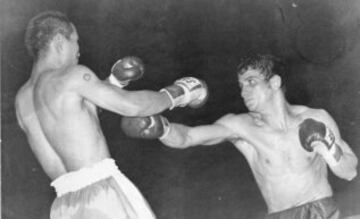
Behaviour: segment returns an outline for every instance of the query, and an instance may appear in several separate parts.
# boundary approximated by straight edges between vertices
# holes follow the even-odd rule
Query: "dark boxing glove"
[[[315,142],[320,142],[327,147],[326,154],[322,154],[326,159],[327,157],[328,163],[334,164],[340,160],[342,153],[341,149],[335,142],[335,137],[332,131],[323,123],[310,118],[304,120],[299,126],[299,139],[302,146],[305,150],[311,152],[314,150]]]
[[[122,88],[128,85],[130,81],[133,81],[137,80],[143,76],[144,72],[144,65],[140,58],[131,56],[127,56],[129,57],[124,57],[124,58],[117,61],[112,67],[110,76],[108,77],[108,81],[112,84]]]
[[[334,145],[335,139],[334,135],[331,130],[326,127],[324,123],[316,121],[317,120],[311,119],[306,119],[300,124],[299,131],[299,137],[301,144],[306,151],[312,152],[313,150],[312,143],[316,141],[319,141],[325,144],[329,150]]]
[[[171,85],[160,90],[160,92],[165,92],[169,97],[172,103],[171,110],[175,107],[181,107],[188,106],[192,108],[198,108],[204,104],[207,100],[208,96],[208,89],[206,83],[203,81],[194,77],[185,77],[175,81],[173,85]]]
[[[161,138],[159,139],[166,137],[170,130],[170,125],[167,119],[164,117],[160,115],[152,115],[154,116],[142,117],[123,117],[121,122],[121,126],[123,131],[127,136],[135,138],[154,139]]]

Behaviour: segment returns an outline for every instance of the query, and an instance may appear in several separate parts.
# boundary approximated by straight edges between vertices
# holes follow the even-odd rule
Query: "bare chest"
[[[249,158],[250,164],[254,170],[266,175],[280,175],[288,173],[300,173],[308,170],[316,158],[315,154],[305,151],[300,144],[298,133],[298,128],[295,127],[286,131],[263,130],[254,131],[250,143],[254,149],[254,153],[251,154]]]

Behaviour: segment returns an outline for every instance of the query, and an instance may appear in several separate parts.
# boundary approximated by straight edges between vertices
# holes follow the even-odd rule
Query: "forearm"
[[[140,117],[148,116],[160,113],[166,109],[172,109],[175,107],[183,107],[187,106],[195,108],[200,106],[206,102],[208,94],[205,82],[192,77],[186,77],[176,81],[174,85],[169,86],[157,92],[148,90],[134,91],[129,91],[121,89],[123,84],[128,83],[128,79],[122,82],[115,79],[111,80],[119,83],[98,82],[98,80],[94,80],[93,86],[87,86],[88,89],[84,90],[83,95],[94,101],[95,104],[101,107],[125,116]],[[96,85],[100,89],[95,89]],[[95,95],[98,98],[94,98]]]
[[[358,161],[355,155],[351,149],[345,141],[341,137],[337,126],[334,120],[326,113],[322,113],[323,118],[321,119],[327,122],[327,125],[321,121],[318,121],[311,118],[304,120],[300,125],[299,134],[300,142],[304,149],[310,152],[314,151],[320,154],[333,172],[335,174],[339,177],[348,180],[352,180],[357,174],[357,165]]]
[[[141,91],[134,91],[129,94],[129,99],[132,104],[136,106],[137,106],[135,111],[131,112],[132,116],[148,116],[152,115],[157,114],[171,107],[171,101],[166,93],[147,90],[143,90]]]
[[[159,113],[167,109],[171,106],[171,102],[168,96],[161,92],[152,91],[148,90],[132,91],[127,91],[114,86],[105,85],[101,92],[95,94],[99,96],[96,100],[95,104],[103,108],[118,114],[125,116],[135,117],[136,116],[148,116]]]
[[[190,129],[190,127],[180,124],[175,123],[171,123],[169,129],[169,133],[165,136],[164,137],[159,139],[162,143],[170,147],[178,148],[181,149],[193,146],[190,135],[188,134]]]
[[[214,145],[231,138],[233,136],[233,132],[220,125],[214,124],[208,125],[204,125],[193,127],[186,126],[181,124],[171,123],[169,127],[169,132],[167,135],[160,139],[164,144],[171,147],[180,148],[185,148],[193,146],[202,145]]]
[[[329,164],[330,169],[334,172],[333,173],[339,177],[350,181],[351,180],[357,176],[357,170],[358,160],[356,156],[354,154],[350,153],[343,153],[338,162],[339,163],[333,164]]]

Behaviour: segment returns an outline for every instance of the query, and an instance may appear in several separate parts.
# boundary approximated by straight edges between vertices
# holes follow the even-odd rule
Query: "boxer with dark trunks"
[[[268,218],[275,219],[335,219],[340,218],[340,213],[332,197],[333,191],[327,177],[329,168],[336,176],[351,181],[357,174],[357,168],[358,160],[350,147],[341,137],[338,126],[329,113],[322,109],[315,109],[305,106],[289,104],[285,97],[283,76],[286,72],[283,64],[278,58],[268,55],[258,55],[243,60],[237,70],[238,82],[241,89],[241,95],[249,112],[238,114],[229,114],[225,115],[212,124],[193,127],[175,123],[169,123],[165,117],[159,115],[148,117],[130,118],[124,117],[122,122],[124,131],[130,136],[135,137],[158,138],[167,146],[181,149],[199,145],[215,145],[223,141],[231,141],[247,160],[267,205],[268,211]],[[152,125],[151,129],[139,124],[149,124],[151,119],[157,125]]]

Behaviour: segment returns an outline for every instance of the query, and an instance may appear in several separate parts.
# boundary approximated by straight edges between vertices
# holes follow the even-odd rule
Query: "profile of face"
[[[238,75],[238,81],[241,91],[241,95],[248,110],[254,112],[260,111],[268,99],[271,94],[271,87],[269,81],[265,79],[265,76],[261,73],[259,69],[248,68],[244,73]]]

